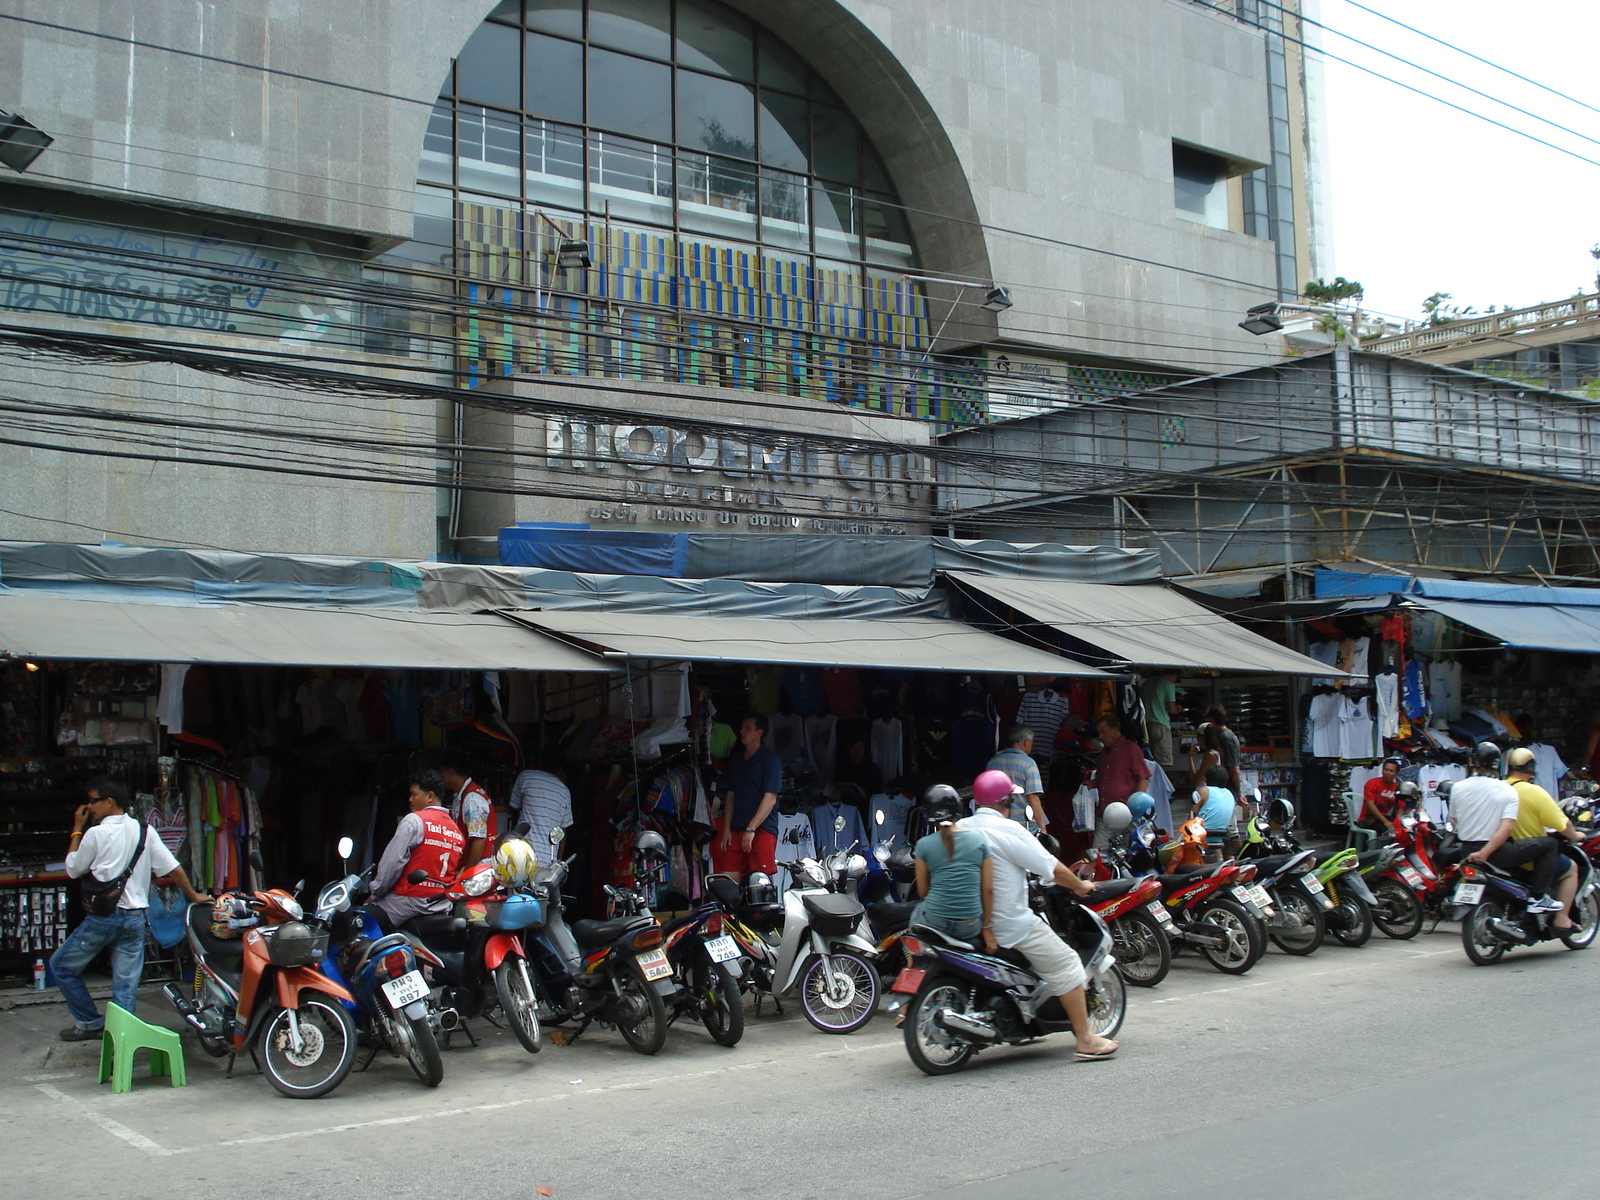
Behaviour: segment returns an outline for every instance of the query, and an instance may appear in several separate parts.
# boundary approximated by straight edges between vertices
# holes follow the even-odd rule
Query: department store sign
[[[895,450],[821,449],[803,439],[777,439],[709,434],[662,425],[598,424],[549,419],[546,423],[546,460],[548,468],[615,482],[612,499],[592,505],[585,514],[591,522],[656,523],[822,532],[903,533],[902,525],[878,526],[872,518],[926,519],[927,492],[923,463],[917,455]]]

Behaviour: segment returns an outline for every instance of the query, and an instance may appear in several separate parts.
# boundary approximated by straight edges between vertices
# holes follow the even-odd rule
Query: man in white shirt
[[[570,790],[559,775],[565,768],[564,758],[556,751],[549,751],[541,760],[541,768],[522,771],[515,779],[508,806],[520,812],[519,823],[529,826],[528,839],[541,863],[553,861],[560,856],[561,847],[551,842],[552,832],[559,829],[564,833],[574,822]]]
[[[1529,913],[1562,912],[1565,906],[1550,894],[1563,863],[1554,839],[1539,837],[1511,840],[1519,809],[1519,798],[1513,787],[1497,778],[1501,751],[1493,742],[1482,742],[1473,751],[1474,775],[1453,784],[1450,793],[1450,814],[1457,836],[1469,851],[1467,862],[1488,862],[1505,871],[1529,865],[1529,887],[1535,898],[1527,905]]]
[[[1028,877],[1030,873],[1069,889],[1081,896],[1090,893],[1093,887],[1052,856],[1027,829],[1007,816],[1012,801],[1009,780],[1002,772],[985,772],[974,781],[975,814],[956,823],[958,829],[981,833],[988,842],[992,858],[992,902],[990,931],[1000,946],[1021,951],[1033,969],[1058,995],[1076,1035],[1076,1052],[1080,1061],[1111,1058],[1119,1044],[1094,1034],[1090,1028],[1084,986],[1086,976],[1078,955],[1028,905]],[[978,785],[995,774],[1008,786],[984,788]]]
[[[129,1013],[134,1012],[145,953],[146,913],[152,877],[172,876],[192,903],[207,903],[211,898],[196,891],[183,870],[154,829],[145,826],[144,848],[135,861],[140,824],[125,812],[132,800],[126,783],[104,775],[89,782],[86,803],[77,808],[65,867],[72,879],[90,875],[101,883],[116,880],[132,865],[114,914],[107,917],[88,914],[50,959],[50,971],[66,1002],[74,1024],[58,1034],[63,1041],[82,1041],[101,1037],[105,1022],[83,980],[82,972],[101,951],[108,948],[112,975],[112,1001]],[[86,829],[91,818],[99,823]]]

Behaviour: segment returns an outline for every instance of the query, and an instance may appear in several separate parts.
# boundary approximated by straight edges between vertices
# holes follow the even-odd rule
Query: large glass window
[[[528,112],[562,121],[581,122],[583,118],[583,48],[579,43],[530,33],[525,39],[524,106]]]
[[[671,67],[604,50],[591,48],[589,52],[589,122],[602,128],[664,141],[670,140],[672,132]]]

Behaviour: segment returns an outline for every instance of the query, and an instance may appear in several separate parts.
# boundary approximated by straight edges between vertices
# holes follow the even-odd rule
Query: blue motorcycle
[[[385,933],[374,915],[356,904],[370,891],[371,867],[359,874],[349,874],[323,887],[307,923],[329,930],[333,949],[321,965],[329,978],[343,985],[355,998],[355,1003],[343,1002],[356,1023],[359,1040],[371,1050],[363,1068],[384,1048],[407,1061],[424,1086],[435,1087],[442,1081],[443,1067],[436,1031],[441,1025],[423,967],[434,973],[443,968],[439,960],[401,933]],[[339,841],[339,853],[347,868],[353,842],[347,837]]]

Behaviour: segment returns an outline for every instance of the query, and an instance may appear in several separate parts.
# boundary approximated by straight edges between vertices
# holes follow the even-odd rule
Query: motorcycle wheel
[[[909,1057],[917,1068],[928,1075],[942,1075],[961,1070],[976,1053],[977,1045],[933,1023],[934,1014],[943,1009],[965,1009],[965,997],[962,990],[949,980],[936,977],[924,983],[910,1001],[903,1022],[904,1037]]]
[[[1322,946],[1326,936],[1326,923],[1321,908],[1297,891],[1286,888],[1277,894],[1278,914],[1269,928],[1269,934],[1273,943],[1286,953],[1299,956],[1310,955]]]
[[[713,966],[701,965],[694,969],[691,976],[691,988],[698,1004],[701,1020],[713,1041],[724,1047],[733,1047],[741,1040],[745,1024],[742,997],[736,978]]]
[[[1425,914],[1420,900],[1412,889],[1398,880],[1386,878],[1376,881],[1371,887],[1378,901],[1372,912],[1373,922],[1390,939],[1407,940],[1414,938],[1421,931]]]
[[[1127,1003],[1127,992],[1122,976],[1114,969],[1091,978],[1086,989],[1086,998],[1091,1029],[1096,1035],[1107,1038],[1114,1038],[1125,1019]]]
[[[838,1034],[852,1033],[866,1025],[878,1009],[879,979],[872,966],[856,954],[849,952],[837,952],[827,956],[815,956],[799,981],[802,1007],[807,1020],[822,1032]],[[831,995],[828,968],[830,964],[838,980],[840,992]]]
[[[654,1055],[663,1047],[666,1038],[668,1019],[664,1003],[659,993],[630,970],[622,975],[619,981],[622,1000],[634,1004],[642,1004],[646,1011],[644,1016],[615,1021],[618,1030],[631,1048],[641,1054]]]
[[[1372,910],[1365,900],[1347,890],[1341,895],[1340,912],[1341,920],[1338,927],[1330,927],[1330,931],[1341,944],[1350,947],[1364,946],[1374,934],[1374,919]]]
[[[1585,950],[1594,943],[1597,934],[1600,930],[1600,900],[1592,893],[1576,901],[1573,906],[1574,927],[1572,931],[1559,939],[1571,950]]]
[[[1503,918],[1504,914],[1500,904],[1490,901],[1485,901],[1475,906],[1461,923],[1463,945],[1468,958],[1477,966],[1491,965],[1504,956],[1507,946],[1493,932],[1490,922]]]
[[[289,1009],[280,1009],[266,1022],[259,1039],[261,1069],[270,1082],[281,1094],[291,1098],[313,1099],[329,1093],[343,1081],[353,1065],[358,1036],[352,1018],[339,1001],[322,993],[302,992],[296,1014],[303,1048],[294,1050]]]
[[[1160,924],[1143,911],[1117,918],[1109,924],[1115,943],[1114,956],[1117,971],[1124,981],[1133,986],[1152,987],[1160,983],[1169,972],[1172,961],[1172,948]]]
[[[439,1086],[443,1076],[443,1065],[439,1047],[427,1017],[412,1018],[403,1013],[384,1010],[381,1017],[387,1024],[391,1044],[407,1062],[422,1084],[430,1088]]]
[[[526,963],[526,959],[509,954],[494,971],[493,976],[500,1007],[510,1023],[513,1032],[525,1050],[537,1054],[541,1048],[541,1033],[538,1012],[538,1001]]]
[[[1199,947],[1200,951],[1215,968],[1227,974],[1242,975],[1252,968],[1263,952],[1263,948],[1257,940],[1258,934],[1254,923],[1241,905],[1229,899],[1217,898],[1206,903],[1197,915],[1197,921],[1215,925],[1227,936],[1228,944],[1222,948],[1206,946]]]

